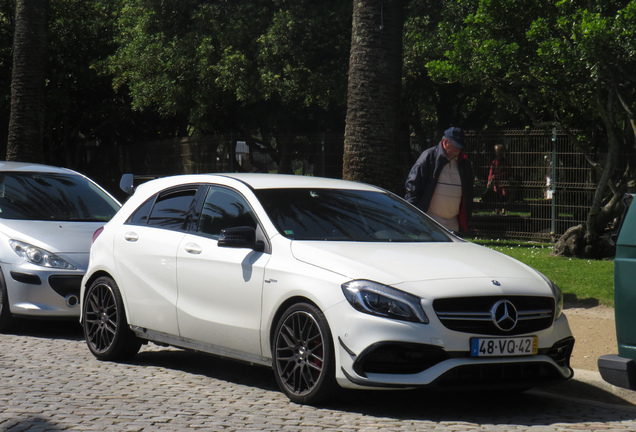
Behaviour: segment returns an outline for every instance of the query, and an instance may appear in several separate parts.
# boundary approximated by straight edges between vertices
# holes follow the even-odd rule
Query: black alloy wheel
[[[141,342],[130,329],[127,322],[120,291],[114,280],[108,277],[100,277],[94,281],[86,291],[83,306],[83,331],[89,349],[94,356],[99,359],[112,361],[129,359],[135,356],[141,347]]]
[[[334,395],[338,387],[335,378],[335,364],[333,343],[329,327],[325,317],[319,309],[312,305],[304,303],[299,303],[286,310],[277,325],[273,342],[273,356],[275,376],[279,386],[291,401],[304,404],[315,404],[326,401],[330,397]]]

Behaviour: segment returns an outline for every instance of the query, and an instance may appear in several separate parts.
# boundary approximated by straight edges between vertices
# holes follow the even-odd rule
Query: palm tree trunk
[[[42,147],[45,104],[46,51],[46,18],[47,0],[17,0],[16,5],[12,79],[11,102],[11,109],[6,160],[37,162],[43,161]]]
[[[343,167],[343,178],[375,184],[396,192],[403,183],[398,164],[398,132],[401,86],[402,46],[403,15],[404,9],[403,0],[354,0],[353,12],[352,38],[349,70],[348,101],[346,121]]]

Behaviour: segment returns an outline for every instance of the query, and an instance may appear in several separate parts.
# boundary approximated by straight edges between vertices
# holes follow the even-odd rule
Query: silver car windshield
[[[384,242],[451,242],[450,236],[416,208],[397,197],[388,193],[368,191],[331,189],[298,189],[277,189],[255,190],[257,197],[280,233],[289,239],[305,240]]]
[[[50,173],[28,172],[18,173],[0,173],[0,219],[54,221],[109,221],[119,209],[119,204],[94,184],[85,178],[77,175]]]

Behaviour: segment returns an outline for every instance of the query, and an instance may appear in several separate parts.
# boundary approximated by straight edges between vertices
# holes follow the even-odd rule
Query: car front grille
[[[515,296],[486,296],[482,297],[447,298],[434,300],[433,305],[437,316],[444,326],[449,329],[460,332],[487,335],[516,335],[537,332],[548,328],[553,324],[555,305],[553,297]],[[511,318],[507,320],[507,326],[501,326],[496,323],[497,318],[501,318],[505,306]],[[505,304],[501,307],[498,317],[495,310],[498,304]]]

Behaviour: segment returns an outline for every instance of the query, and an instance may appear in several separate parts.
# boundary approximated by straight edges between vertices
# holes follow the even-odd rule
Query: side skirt
[[[272,359],[265,357],[223,347],[207,344],[190,339],[151,330],[136,326],[131,326],[131,329],[137,337],[157,343],[214,355],[269,367],[272,367]]]

